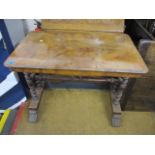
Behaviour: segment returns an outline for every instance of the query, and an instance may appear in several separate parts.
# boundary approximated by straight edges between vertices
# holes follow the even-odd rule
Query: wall
[[[12,19],[14,20],[10,19],[6,19],[5,22],[8,31],[13,44],[15,46],[23,39],[25,35],[24,30],[23,24],[23,20],[17,19]]]
[[[34,25],[35,23],[33,19],[5,19],[5,23],[6,25],[10,36],[13,44],[15,46],[17,46],[21,40],[25,37],[28,32],[33,31],[34,31],[34,30],[36,27],[36,25]]]

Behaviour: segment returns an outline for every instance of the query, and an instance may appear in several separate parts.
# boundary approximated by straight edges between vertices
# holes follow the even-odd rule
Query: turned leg
[[[115,127],[119,127],[121,123],[121,105],[120,105],[122,97],[123,97],[123,94],[128,82],[128,78],[117,78],[119,79],[115,82],[111,84],[111,91],[112,107],[112,126]]]
[[[32,97],[32,100],[36,100],[37,99],[37,95],[35,85],[34,78],[34,74],[28,73],[24,73],[25,78],[29,88],[31,97]]]
[[[29,121],[32,122],[36,122],[37,120],[37,114],[38,110],[41,97],[43,91],[44,85],[43,81],[40,80],[40,82],[35,79],[35,74],[31,73],[24,73],[28,86],[30,90],[31,98],[30,103],[28,108],[29,110]]]

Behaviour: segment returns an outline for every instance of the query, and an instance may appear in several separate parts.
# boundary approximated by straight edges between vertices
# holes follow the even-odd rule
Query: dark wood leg
[[[115,127],[119,127],[121,123],[121,104],[120,106],[122,95],[123,97],[123,94],[128,82],[128,78],[119,78],[117,82],[111,84],[111,91],[112,107],[112,126]]]
[[[29,73],[24,73],[26,80],[30,90],[31,98],[30,103],[28,108],[29,110],[29,121],[32,122],[36,122],[37,120],[37,114],[39,106],[40,101],[44,86],[44,82],[40,80],[41,81],[37,81],[35,78],[35,74]]]

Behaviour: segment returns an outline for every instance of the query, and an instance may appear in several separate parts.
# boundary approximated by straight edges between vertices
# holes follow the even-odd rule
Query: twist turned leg
[[[115,127],[119,127],[121,122],[121,108],[120,103],[123,96],[123,94],[128,82],[128,78],[119,78],[117,82],[111,84],[111,91],[112,107],[112,126]]]
[[[30,94],[33,100],[36,100],[37,99],[37,95],[36,91],[34,78],[34,74],[28,73],[24,73],[25,78],[29,88],[30,92]]]
[[[28,86],[30,90],[31,98],[30,104],[28,108],[29,108],[29,121],[32,122],[36,122],[37,120],[37,114],[38,110],[41,97],[42,91],[43,93],[44,84],[41,80],[40,82],[35,79],[35,74],[31,73],[24,73]]]

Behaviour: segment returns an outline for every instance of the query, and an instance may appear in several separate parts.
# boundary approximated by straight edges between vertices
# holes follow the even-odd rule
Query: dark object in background
[[[144,20],[140,19],[136,19],[138,20],[130,19],[132,20],[126,20],[125,23],[126,26],[125,33],[129,34],[137,47],[138,45],[140,40],[142,39],[155,40],[155,30],[154,28],[155,20],[148,20],[142,19]]]
[[[123,110],[140,111],[155,111],[155,63],[155,37],[155,20],[151,19],[146,19],[140,20],[126,20],[126,30],[125,32],[130,35],[135,44],[139,50],[139,51],[147,65],[149,69],[149,73],[148,73],[146,78],[142,79],[133,80],[133,90],[128,98],[128,102],[126,102],[126,105],[123,105]]]
[[[127,102],[125,110],[129,110],[144,111],[155,111],[155,73],[155,41],[147,40],[141,40],[139,46],[139,50],[142,54],[149,69],[149,71],[145,78],[139,79],[137,79],[133,87],[133,89],[129,98],[128,102]]]
[[[155,20],[153,19],[148,19],[146,20],[145,21],[145,22],[143,26],[147,29],[149,33],[153,35],[154,38],[155,36]]]

